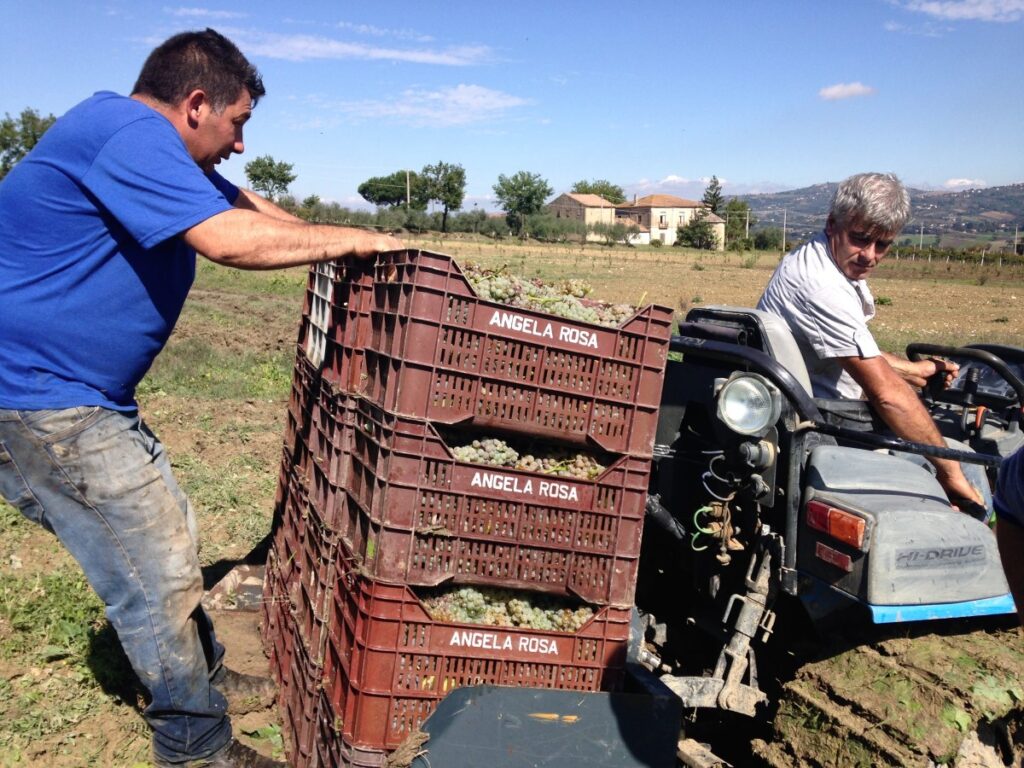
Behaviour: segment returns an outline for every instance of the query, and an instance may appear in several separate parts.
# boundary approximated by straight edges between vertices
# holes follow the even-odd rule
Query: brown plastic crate
[[[329,382],[324,381],[311,414],[310,441],[310,458],[305,480],[311,502],[327,528],[334,530],[339,523],[340,514],[338,507],[346,503],[343,489],[350,469],[349,450],[352,415],[351,397],[337,392]]]
[[[363,368],[362,353],[364,342],[361,334],[368,333],[368,314],[372,295],[373,261],[348,258],[337,261],[311,265],[299,335],[300,354],[316,368],[323,371],[324,378],[346,390],[352,378],[360,376]]]
[[[375,578],[429,587],[450,580],[458,583],[495,585],[575,595],[595,604],[631,605],[633,601],[651,461],[630,455],[617,458],[595,480],[580,480],[458,461],[430,422],[390,413],[365,400],[355,399],[349,482],[348,523],[339,523],[339,533],[360,560],[365,573]]]
[[[280,670],[286,669],[291,651],[288,642],[291,636],[291,620],[288,603],[288,587],[278,565],[275,552],[271,551],[268,555],[265,571],[263,597],[261,603],[260,627],[264,650],[270,662],[270,669],[280,684]]]
[[[294,642],[290,659],[289,675],[280,677],[278,703],[284,726],[285,745],[291,766],[315,765],[316,758],[315,743],[318,707],[323,676],[323,667],[312,660],[301,642]]]
[[[291,475],[285,483],[285,500],[276,510],[268,560],[274,566],[265,573],[264,598],[268,611],[270,602],[283,605],[289,614],[306,650],[316,663],[322,663],[325,638],[326,606],[334,586],[333,573],[338,537],[327,528],[295,476]],[[265,646],[271,640],[264,636]]]
[[[361,748],[347,744],[342,735],[341,720],[335,714],[327,697],[321,694],[318,710],[315,744],[318,768],[381,768],[387,763],[388,751]]]
[[[324,675],[324,689],[346,744],[372,749],[393,749],[422,724],[443,697],[457,687],[481,684],[537,687],[584,691],[615,690],[621,686],[625,667],[631,608],[599,607],[594,617],[576,633],[567,633],[433,621],[409,586],[382,583],[361,575],[340,546]]]
[[[337,537],[323,526],[322,522],[316,518],[315,510],[310,507],[301,546],[299,550],[298,578],[290,583],[290,604],[296,627],[307,651],[314,663],[322,664],[327,631],[326,623],[330,598],[335,586],[334,577],[335,557],[338,544]]]
[[[354,390],[388,410],[447,424],[470,423],[477,427],[519,432],[596,445],[609,452],[651,455],[673,314],[669,308],[649,305],[617,329],[583,323],[479,299],[452,257],[424,251],[407,250],[379,254],[375,271],[369,336],[365,338],[365,380],[350,379]]]

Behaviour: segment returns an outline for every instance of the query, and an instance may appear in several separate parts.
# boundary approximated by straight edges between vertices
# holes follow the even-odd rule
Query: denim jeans
[[[20,411],[0,410],[0,495],[30,519],[54,533],[81,566],[87,579],[106,606],[106,613],[138,677],[152,697],[143,714],[153,730],[154,756],[171,764],[206,757],[223,747],[231,737],[226,700],[209,682],[220,667],[224,650],[216,639],[210,619],[200,605],[202,585],[194,517],[189,502],[175,481],[162,445],[134,412],[124,413],[96,407],[80,407],[61,410]]]

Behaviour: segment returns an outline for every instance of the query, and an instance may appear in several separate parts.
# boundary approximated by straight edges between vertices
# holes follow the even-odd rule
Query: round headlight
[[[733,431],[744,435],[761,436],[779,419],[781,408],[780,397],[777,389],[761,377],[754,374],[737,374],[726,382],[718,393],[717,404],[718,418]]]

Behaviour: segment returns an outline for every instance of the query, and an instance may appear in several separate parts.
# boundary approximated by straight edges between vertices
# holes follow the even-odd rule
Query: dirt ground
[[[210,586],[244,557],[269,530],[288,392],[286,383],[267,397],[224,398],[150,390],[139,400],[144,417],[168,448],[179,477],[196,504],[203,540],[202,557]],[[772,255],[702,254],[664,251],[542,246],[538,247],[429,239],[417,242],[422,247],[548,279],[584,275],[594,286],[594,295],[607,300],[663,304],[682,311],[699,304],[754,305],[778,258]],[[982,274],[936,265],[901,264],[883,267],[871,282],[875,296],[881,298],[874,327],[882,347],[898,351],[910,340],[957,344],[983,340],[1019,343],[1024,337],[1024,276],[994,270]],[[268,357],[293,354],[306,270],[290,270],[287,278],[295,290],[268,289],[270,277],[260,276],[234,287],[217,275],[200,278],[168,350],[203,343],[229,356],[242,353]],[[136,700],[122,689],[95,695],[93,708],[70,719],[61,715],[59,703],[22,730],[11,730],[0,766],[145,768],[148,764],[149,737]],[[47,660],[36,654],[18,652],[1,659],[0,718],[21,723],[22,702],[65,702],[75,690],[94,691],[97,682],[72,659]],[[9,590],[43,575],[76,567],[50,534],[16,520],[5,530],[0,549],[0,572]],[[219,637],[227,647],[229,664],[242,671],[265,672],[267,664],[256,629],[258,612],[221,610],[214,615]],[[235,720],[237,734],[265,754],[275,754],[274,728],[281,725],[273,709]],[[17,631],[0,617],[0,643]]]

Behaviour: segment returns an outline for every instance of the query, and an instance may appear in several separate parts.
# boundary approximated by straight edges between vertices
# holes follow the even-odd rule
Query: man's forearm
[[[212,261],[237,268],[258,270],[296,266],[348,256],[366,257],[383,250],[402,248],[402,242],[390,236],[353,228],[310,224],[299,221],[285,221],[258,212],[241,209],[233,209],[214,216],[188,230],[182,235],[187,243]]]
[[[910,441],[943,447],[945,442],[930,415],[914,391],[882,357],[864,359],[856,358],[843,358],[843,366],[863,388],[866,396],[878,415],[897,436]],[[928,457],[943,477],[958,477],[963,476],[957,461]]]

